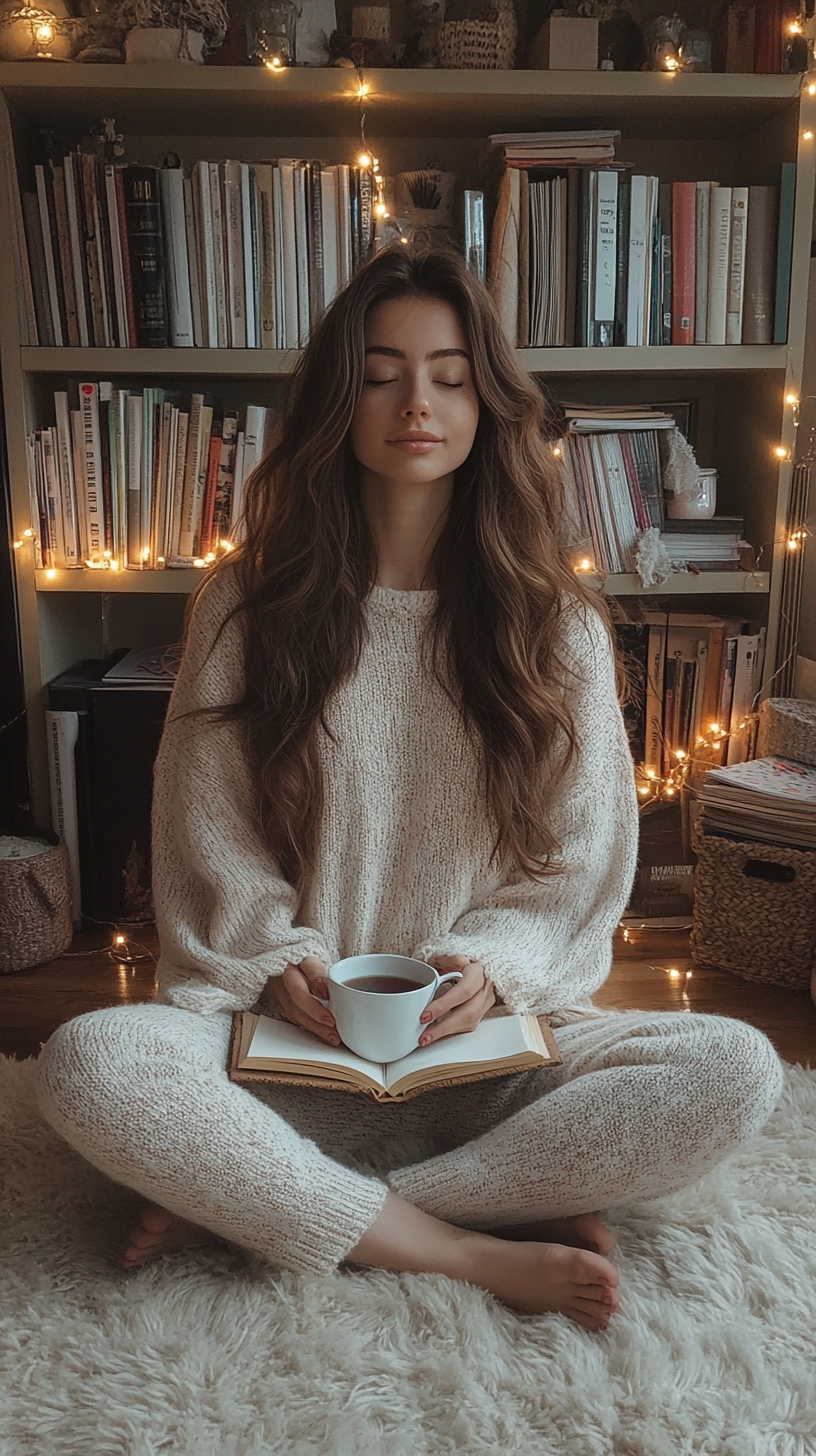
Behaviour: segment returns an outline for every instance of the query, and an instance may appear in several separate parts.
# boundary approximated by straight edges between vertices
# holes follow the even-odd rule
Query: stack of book
[[[493,134],[495,156],[491,192],[495,194],[488,273],[509,335],[517,347],[700,344],[767,344],[787,341],[796,164],[782,163],[779,186],[722,186],[712,180],[664,182],[652,175],[631,175],[630,164],[613,161],[615,132]]]
[[[70,408],[68,391],[54,392],[56,425],[35,430],[28,437],[29,487],[33,524],[40,523],[34,540],[36,565],[41,568],[66,568],[115,562],[116,566],[135,569],[188,566],[209,556],[223,538],[234,541],[240,533],[244,483],[267,451],[276,413],[269,407],[249,403],[241,410],[226,410],[214,396],[195,392],[183,396],[160,388],[120,389],[106,381],[78,383],[78,407]]]
[[[709,519],[666,519],[661,532],[661,540],[674,564],[680,567],[691,566],[696,572],[715,571],[737,571],[741,569],[741,553],[749,544],[743,540],[744,517],[716,516]]]
[[[372,251],[375,236],[372,168],[291,158],[265,162],[197,160],[187,176],[182,167],[117,164],[76,149],[60,161],[35,166],[36,190],[23,193],[16,220],[27,343],[79,347],[196,347],[285,349],[303,347],[322,312]]]
[[[705,829],[730,838],[739,838],[809,850],[816,850],[816,767],[772,756],[708,771],[696,795],[702,807],[701,821]]]
[[[766,632],[764,625],[753,628],[749,620],[716,617],[708,614],[654,612],[643,609],[640,622],[616,623],[616,634],[624,656],[633,691],[624,712],[633,760],[647,772],[665,778],[678,765],[677,753],[696,754],[713,765],[738,763],[751,756],[755,725],[746,722],[760,690]],[[700,748],[705,738],[710,746]]]

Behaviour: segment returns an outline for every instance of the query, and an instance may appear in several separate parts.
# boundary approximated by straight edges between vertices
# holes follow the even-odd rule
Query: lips
[[[421,443],[425,442],[432,443],[440,443],[440,438],[424,432],[409,432],[401,436],[393,438],[389,443],[399,443],[414,442]]]

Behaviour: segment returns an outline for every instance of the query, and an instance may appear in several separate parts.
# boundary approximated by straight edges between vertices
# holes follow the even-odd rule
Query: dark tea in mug
[[[359,991],[378,994],[395,994],[413,991],[424,987],[427,983],[404,977],[388,975],[369,975],[352,978],[344,982],[346,986]]]

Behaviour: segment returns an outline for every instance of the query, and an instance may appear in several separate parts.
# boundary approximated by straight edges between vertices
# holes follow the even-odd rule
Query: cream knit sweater
[[[506,1004],[516,1011],[549,1014],[555,1026],[596,1012],[589,999],[610,971],[612,934],[628,898],[636,865],[638,819],[633,767],[615,687],[611,649],[600,617],[571,610],[562,614],[562,650],[580,671],[570,696],[581,752],[551,798],[549,823],[562,849],[563,873],[540,884],[487,867],[493,840],[478,792],[478,759],[453,706],[423,662],[422,641],[436,604],[436,591],[405,592],[374,585],[366,604],[367,638],[356,675],[331,697],[326,713],[337,744],[320,728],[319,746],[324,776],[324,816],[316,871],[300,905],[258,832],[255,788],[241,748],[239,728],[176,717],[192,708],[234,701],[242,692],[242,629],[239,615],[215,641],[218,627],[240,596],[233,571],[209,581],[197,602],[156,765],[153,813],[153,886],[161,942],[158,1001],[205,1014],[252,1007],[269,979],[310,954],[330,964],[357,953],[393,952],[423,959],[460,952],[482,963]]]

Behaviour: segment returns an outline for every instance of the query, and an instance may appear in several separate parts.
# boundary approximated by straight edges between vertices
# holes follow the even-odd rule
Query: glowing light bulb
[[[141,559],[143,562],[149,560],[150,551],[150,547],[144,547],[141,554]]]
[[[667,57],[665,63],[666,72],[675,72],[678,68],[678,60],[674,57]]]
[[[788,452],[785,447],[780,445],[780,446],[775,447],[775,453],[779,459],[783,459],[787,458]]]
[[[125,937],[120,934],[117,934],[115,938],[115,945],[123,945],[127,943]]]
[[[359,83],[358,98],[362,98],[366,97],[369,91],[369,84],[364,82]]]
[[[46,22],[39,25],[33,33],[38,44],[48,44],[53,40],[54,34],[53,26]]]
[[[110,569],[113,571],[118,571],[119,567],[118,559],[111,558],[110,563]]]
[[[554,446],[552,452],[555,457],[560,457],[562,453],[560,446]]]
[[[366,153],[361,153],[358,157],[358,166],[367,167],[371,165],[371,157]]]
[[[816,94],[816,84],[810,83],[807,88],[808,93],[812,95]]]
[[[45,574],[48,579],[54,579],[56,576],[56,571],[53,567],[46,570]]]
[[[22,540],[16,540],[12,543],[15,550],[21,548],[23,544]]]
[[[812,139],[814,134],[812,130],[808,129],[802,133],[803,139],[808,141]]]
[[[278,71],[282,69],[282,63],[279,57],[275,57],[270,60],[265,61],[266,68],[274,71]]]
[[[234,544],[227,540],[221,539],[219,543],[222,548],[226,551],[232,551],[234,548]]]
[[[212,552],[208,552],[204,558],[205,563],[209,563],[215,560],[215,554]]]
[[[802,27],[798,21],[794,21],[789,24],[789,34],[794,35],[798,35],[802,33]]]
[[[22,535],[27,538],[33,537],[35,533],[31,527],[24,529]]]
[[[193,566],[198,568],[202,568],[206,565],[202,558],[195,558],[193,562]]]
[[[790,405],[795,405],[799,403],[798,396],[794,393],[789,393],[785,395],[785,402]]]
[[[799,549],[799,541],[794,538],[790,538],[787,543],[788,549],[794,551]]]

